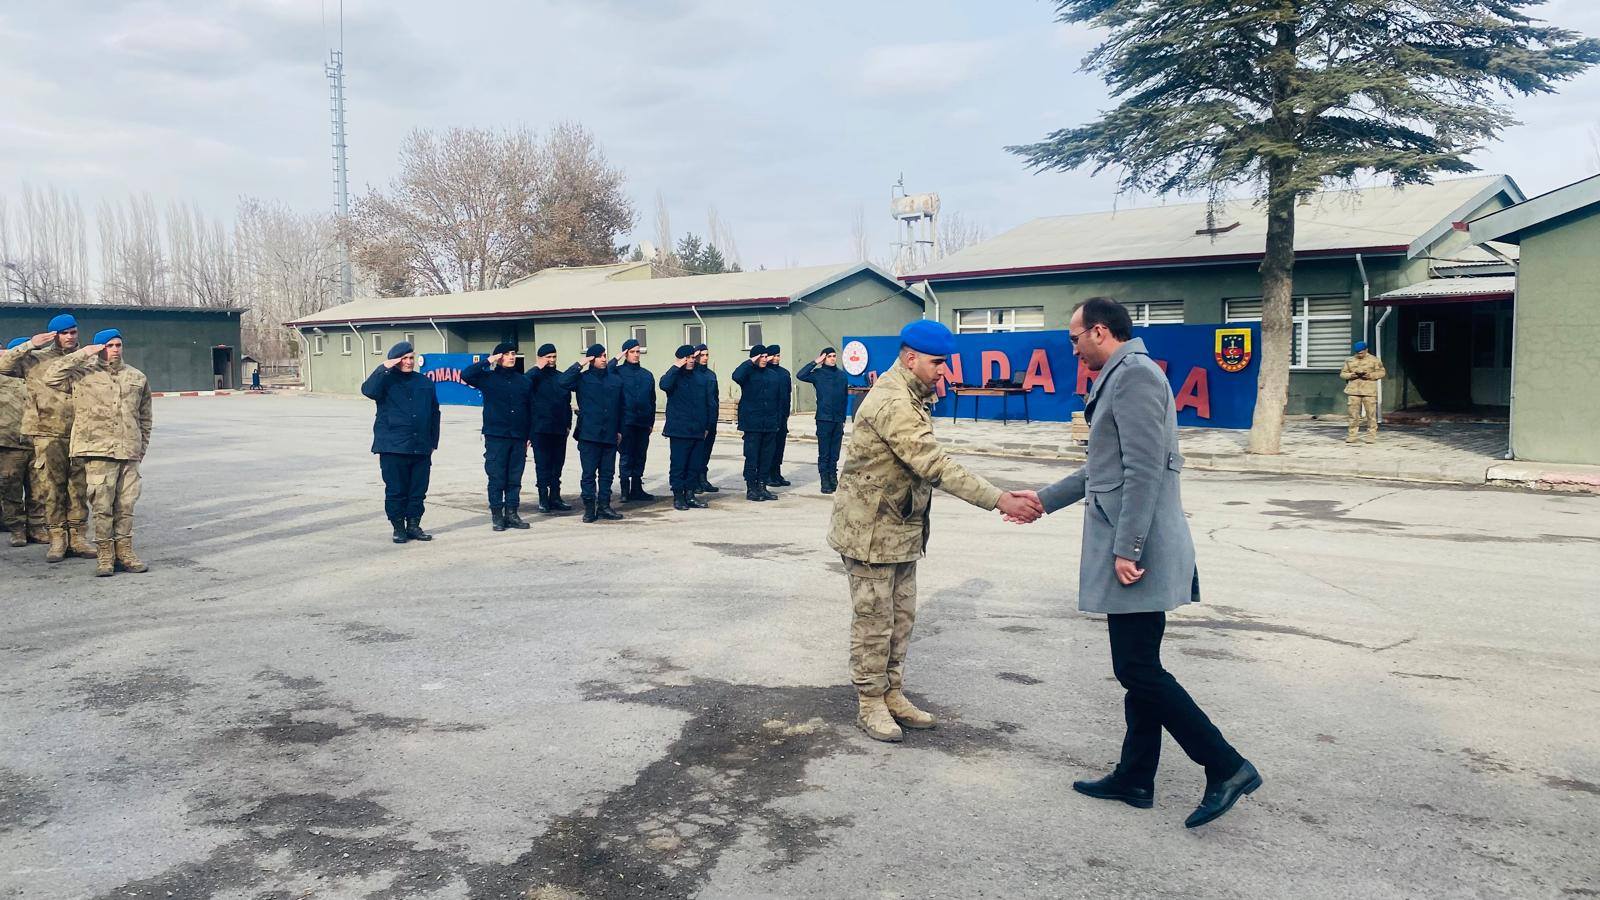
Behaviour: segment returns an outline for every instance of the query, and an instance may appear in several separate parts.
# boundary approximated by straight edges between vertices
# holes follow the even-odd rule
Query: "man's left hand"
[[[1115,560],[1115,570],[1118,580],[1122,585],[1127,586],[1134,584],[1144,576],[1145,570],[1139,566],[1136,561],[1118,556]]]

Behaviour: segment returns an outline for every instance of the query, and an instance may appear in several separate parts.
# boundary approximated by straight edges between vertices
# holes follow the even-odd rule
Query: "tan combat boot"
[[[50,537],[46,526],[28,526],[27,534],[29,542],[39,544],[46,544],[50,543]]]
[[[29,541],[26,526],[21,524],[17,524],[10,530],[10,545],[13,547],[19,547],[26,546]]]
[[[97,551],[88,544],[85,537],[87,526],[81,523],[69,523],[67,527],[68,547],[70,554],[79,558],[92,559],[97,558]]]
[[[65,526],[48,526],[49,546],[45,560],[50,563],[62,562],[66,557],[68,548],[67,534]]]
[[[918,708],[899,690],[895,689],[888,692],[883,698],[888,710],[897,723],[905,727],[915,729],[930,729],[935,727],[936,721],[934,716]]]
[[[131,537],[115,539],[115,562],[127,572],[136,573],[142,573],[148,571],[148,566],[141,561],[134,553]]]
[[[897,742],[902,740],[903,734],[891,715],[883,697],[871,697],[858,694],[858,714],[857,725],[869,736],[876,740],[888,742]]]
[[[113,541],[98,541],[97,546],[97,565],[95,573],[96,577],[109,577],[115,573],[115,546]]]

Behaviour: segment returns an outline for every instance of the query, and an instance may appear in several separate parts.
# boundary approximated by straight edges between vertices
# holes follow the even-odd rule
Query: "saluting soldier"
[[[72,315],[63,313],[52,318],[44,331],[0,358],[0,374],[26,378],[28,390],[21,431],[33,444],[33,459],[30,471],[31,486],[42,502],[50,545],[45,560],[59,563],[69,554],[83,558],[97,558],[97,552],[86,544],[88,506],[83,464],[69,454],[73,411],[70,394],[45,385],[45,378],[60,359],[78,348],[78,323]]]
[[[660,388],[667,395],[666,416],[663,432],[669,439],[670,453],[669,483],[673,494],[675,509],[707,508],[706,504],[695,497],[697,466],[701,446],[715,427],[717,411],[714,381],[705,380],[697,366],[697,354],[694,347],[684,344],[675,351],[676,362],[661,377]]]
[[[853,609],[850,640],[850,674],[858,694],[858,725],[872,738],[883,741],[901,741],[902,727],[933,728],[936,718],[915,706],[903,693],[903,669],[916,615],[916,566],[927,545],[932,488],[937,487],[984,510],[999,509],[1019,521],[1033,521],[1043,512],[1036,498],[1004,492],[949,458],[933,436],[930,410],[935,400],[934,388],[955,345],[952,333],[940,323],[920,319],[903,328],[898,359],[874,384],[857,411],[849,452],[834,502],[828,542],[841,555],[846,568]]]
[[[591,523],[601,519],[616,520],[624,517],[611,507],[612,484],[615,473],[617,447],[621,437],[622,417],[622,381],[607,368],[606,348],[597,342],[589,347],[579,363],[575,363],[560,375],[561,384],[577,396],[578,416],[574,437],[578,444],[581,470],[580,484],[584,506],[583,522]]]
[[[777,406],[779,391],[776,376],[767,371],[768,359],[766,348],[758,343],[749,350],[749,359],[738,366],[732,374],[732,380],[742,387],[738,407],[738,426],[744,434],[744,477],[747,489],[746,499],[750,501],[778,500],[778,496],[767,490],[766,483],[771,471],[774,452],[780,426],[780,416]]]
[[[695,346],[696,370],[700,378],[708,382],[714,414],[705,440],[698,450],[698,457],[695,464],[696,474],[690,479],[697,482],[693,493],[718,493],[721,489],[709,481],[709,463],[717,436],[717,423],[720,419],[720,384],[715,373],[709,366],[709,352],[707,344],[700,343]]]
[[[540,513],[568,512],[573,508],[563,500],[560,494],[561,476],[566,457],[566,440],[572,423],[572,408],[571,391],[561,383],[561,373],[557,366],[557,350],[554,344],[544,343],[537,350],[537,366],[530,373],[530,435],[535,463]]]
[[[779,421],[774,444],[772,465],[766,476],[766,483],[775,486],[790,486],[791,482],[784,478],[781,472],[789,433],[788,420],[792,407],[793,380],[790,371],[781,365],[781,346],[776,344],[766,346],[768,361],[767,369],[774,381],[775,403],[779,413]]]
[[[376,403],[372,452],[378,455],[385,488],[385,512],[393,530],[393,543],[401,544],[411,541],[431,541],[432,537],[419,525],[425,511],[425,500],[431,475],[431,456],[439,444],[441,414],[434,382],[417,371],[417,357],[411,342],[401,341],[391,347],[384,362],[375,368],[361,387],[362,393]]]
[[[26,381],[22,377],[0,375],[0,522],[9,530],[11,547],[20,547],[32,542],[48,543],[42,504],[28,484],[33,455],[32,442],[22,431],[22,423],[28,396]],[[30,339],[18,336],[7,344],[5,352],[20,355],[19,348]]]
[[[613,374],[620,378],[622,385],[622,427],[618,450],[618,471],[621,482],[621,501],[654,501],[656,497],[644,491],[642,484],[650,436],[655,423],[657,398],[655,377],[640,364],[642,349],[637,340],[631,338],[623,343],[621,356],[612,362]]]
[[[525,529],[530,527],[519,515],[521,486],[525,468],[529,436],[532,383],[527,376],[515,370],[517,346],[510,342],[501,342],[486,359],[463,370],[460,377],[463,383],[480,391],[483,399],[482,429],[492,531],[502,532],[508,528]]]
[[[822,493],[831,495],[837,487],[839,453],[841,449],[848,402],[847,376],[837,367],[837,352],[832,346],[822,349],[815,359],[801,368],[796,376],[799,380],[813,385],[816,396],[816,432],[818,447],[817,463]]]
[[[93,511],[97,559],[96,577],[112,576],[117,569],[137,574],[148,570],[133,548],[134,508],[142,490],[139,466],[149,445],[153,422],[151,393],[146,375],[123,362],[124,338],[118,329],[106,329],[95,334],[90,344],[66,356],[53,365],[44,382],[54,390],[70,393],[74,413],[69,453],[84,466],[89,503]]]
[[[1354,354],[1345,361],[1340,372],[1340,377],[1347,382],[1344,391],[1348,400],[1348,424],[1347,443],[1356,443],[1363,415],[1368,425],[1367,443],[1375,443],[1378,429],[1378,412],[1377,407],[1378,385],[1387,375],[1385,368],[1379,358],[1369,352],[1367,342],[1361,341],[1353,345]]]

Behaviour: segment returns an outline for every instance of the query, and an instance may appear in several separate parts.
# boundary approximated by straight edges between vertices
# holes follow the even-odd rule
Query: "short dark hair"
[[[1104,325],[1113,338],[1120,341],[1129,341],[1132,337],[1132,319],[1126,308],[1121,303],[1110,297],[1098,296],[1087,299],[1073,309],[1082,311],[1082,318],[1085,329],[1098,325]]]

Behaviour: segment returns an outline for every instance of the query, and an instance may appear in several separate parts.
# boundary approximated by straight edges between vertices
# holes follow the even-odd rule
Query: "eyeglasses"
[[[1092,325],[1080,332],[1074,334],[1069,331],[1069,339],[1072,345],[1076,346],[1080,338],[1094,330],[1094,328],[1101,327],[1100,324]]]

